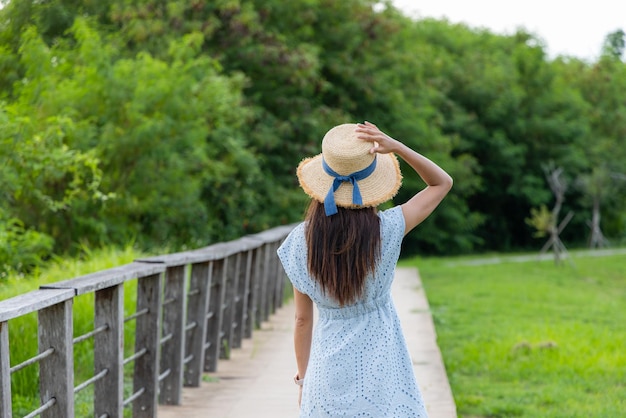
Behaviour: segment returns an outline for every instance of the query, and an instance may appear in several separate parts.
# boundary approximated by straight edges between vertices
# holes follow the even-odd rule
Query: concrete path
[[[218,372],[205,374],[205,380],[200,388],[185,388],[183,394],[183,404],[179,406],[160,406],[157,418],[289,418],[298,416],[297,395],[298,391],[292,380],[295,370],[292,333],[294,312],[292,303],[288,303],[271,317],[269,321],[253,333],[253,339],[243,341],[242,348],[233,350],[230,360],[219,360]],[[429,308],[417,271],[413,269],[398,269],[392,290],[393,297],[403,328],[413,362],[416,375],[426,403],[430,418],[457,418],[456,409],[439,349],[436,343],[436,335]]]

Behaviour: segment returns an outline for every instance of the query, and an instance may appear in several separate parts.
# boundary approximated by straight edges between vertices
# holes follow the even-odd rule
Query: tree
[[[101,188],[102,174],[99,161],[94,150],[81,150],[72,145],[72,139],[80,130],[72,118],[62,114],[45,114],[33,98],[45,95],[47,85],[45,74],[50,64],[45,47],[38,42],[36,33],[32,28],[23,33],[24,40],[21,50],[21,59],[27,69],[20,89],[23,94],[18,101],[9,104],[0,102],[0,213],[0,275],[8,270],[27,271],[41,264],[51,255],[55,241],[65,231],[50,227],[50,220],[65,217],[78,202],[99,202],[106,197]]]
[[[531,207],[548,203],[551,197],[544,185],[541,166],[551,159],[575,171],[585,167],[584,140],[587,129],[584,113],[587,103],[559,78],[557,73],[547,60],[544,51],[531,34],[521,32],[509,37],[503,37],[457,25],[427,20],[419,23],[421,34],[433,45],[437,52],[429,57],[430,62],[437,62],[429,68],[442,96],[437,103],[442,115],[441,122],[443,134],[457,139],[452,155],[469,155],[476,162],[479,180],[471,179],[479,188],[468,197],[469,213],[480,215],[484,221],[476,233],[485,248],[501,250],[531,245],[532,241],[523,221]]]
[[[623,192],[625,183],[619,180],[624,174],[624,165],[626,158],[626,106],[622,100],[626,91],[626,65],[621,60],[624,36],[622,31],[617,31],[607,36],[601,58],[592,65],[575,70],[575,76],[571,77],[571,81],[580,91],[582,96],[590,105],[586,116],[589,121],[590,130],[587,136],[585,152],[588,160],[588,168],[581,173],[578,182],[584,194],[582,202],[585,206],[591,208],[590,221],[591,234],[589,238],[590,245],[599,246],[606,242],[604,231],[610,231],[613,236],[618,237],[626,231],[626,220],[623,216],[626,199]]]
[[[608,34],[605,39],[602,50],[602,54],[616,59],[622,59],[624,55],[624,51],[626,47],[626,33],[621,29],[615,31]]]
[[[601,220],[601,208],[602,202],[606,200],[615,190],[610,174],[605,167],[594,167],[591,173],[581,175],[578,179],[578,184],[583,190],[586,197],[591,201],[592,213],[591,219],[587,223],[590,229],[589,248],[599,248],[608,246],[609,242],[605,237],[602,231]]]
[[[215,2],[192,0],[85,1],[81,0],[12,0],[0,13],[0,86],[8,138],[24,137],[33,142],[38,133],[59,146],[47,155],[32,155],[24,173],[17,174],[17,166],[8,164],[1,175],[18,178],[2,204],[5,219],[17,219],[24,229],[54,238],[57,252],[72,248],[81,239],[91,244],[139,242],[144,247],[190,248],[301,219],[307,199],[299,189],[293,170],[302,158],[319,152],[322,135],[335,123],[368,120],[442,164],[457,180],[452,193],[423,225],[405,241],[405,252],[437,253],[516,249],[533,244],[523,220],[529,209],[550,203],[552,197],[542,177],[542,165],[550,161],[581,178],[592,175],[595,167],[605,167],[611,179],[623,174],[626,79],[618,35],[611,37],[612,52],[592,64],[566,58],[549,61],[538,38],[522,30],[509,37],[433,19],[411,20],[388,3],[371,0],[328,1],[324,0],[234,0]],[[569,188],[562,210],[577,212],[562,239],[583,242],[586,218],[593,218],[594,207],[585,188]],[[614,192],[602,196],[602,231],[609,237],[625,233],[624,193]],[[394,202],[402,203],[424,184],[411,170],[405,170],[404,186]],[[46,158],[59,159],[39,173],[32,167]],[[45,205],[51,202],[59,205],[55,213]],[[10,156],[10,147],[0,151]]]
[[[544,170],[548,184],[555,198],[554,206],[550,214],[549,221],[546,226],[547,231],[549,238],[541,250],[541,254],[551,249],[553,250],[555,263],[559,264],[562,258],[567,256],[567,250],[560,238],[560,235],[573,216],[573,212],[569,212],[563,220],[559,222],[559,217],[563,204],[565,193],[568,186],[566,180],[562,177],[563,169],[559,167],[548,166],[544,166]]]

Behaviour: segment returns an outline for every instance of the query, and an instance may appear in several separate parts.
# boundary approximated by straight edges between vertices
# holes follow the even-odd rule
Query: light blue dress
[[[414,376],[412,364],[390,292],[405,227],[400,206],[379,213],[381,229],[381,259],[373,276],[368,278],[363,297],[354,305],[343,307],[322,293],[320,288],[308,273],[304,223],[297,226],[278,249],[278,254],[286,272],[294,287],[311,298],[318,308],[318,320],[314,331],[310,357],[305,378],[300,413],[300,417],[350,417],[395,418],[428,417]]]

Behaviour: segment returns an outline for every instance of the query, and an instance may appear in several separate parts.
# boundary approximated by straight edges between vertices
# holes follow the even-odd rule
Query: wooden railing
[[[74,418],[75,393],[93,384],[93,417],[123,418],[125,406],[132,412],[132,417],[156,417],[157,404],[181,404],[183,386],[199,386],[204,372],[216,371],[219,358],[229,358],[231,349],[240,347],[243,338],[250,338],[254,329],[282,304],[285,278],[275,251],[293,226],[283,226],[233,241],[217,244],[196,250],[141,259],[129,264],[65,281],[45,285],[34,291],[0,302],[0,418],[12,418],[11,374],[38,363],[39,371],[40,406],[25,417]],[[8,330],[11,320],[34,312],[38,314],[38,355],[11,367],[9,334]],[[80,336],[73,336],[73,303],[76,297],[90,293],[94,294],[94,329]],[[93,338],[94,376],[77,385],[74,381],[74,344]],[[133,354],[124,359],[124,329],[133,325],[135,329]],[[136,296],[136,311],[124,318],[124,297]],[[136,279],[135,295],[125,295],[125,283]],[[132,379],[132,393],[124,399],[124,380]],[[131,363],[133,367],[130,374],[124,366]]]

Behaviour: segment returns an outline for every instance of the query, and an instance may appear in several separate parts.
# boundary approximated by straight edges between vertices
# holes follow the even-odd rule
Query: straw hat
[[[300,185],[306,194],[319,201],[326,203],[334,197],[333,205],[349,208],[373,207],[389,200],[397,193],[400,187],[402,178],[398,161],[395,155],[391,153],[385,154],[369,153],[372,143],[357,138],[356,124],[342,124],[329,130],[324,137],[322,143],[322,154],[303,160],[297,168],[297,175]],[[327,207],[326,215],[333,215],[333,211]],[[359,204],[358,193],[362,200]],[[352,175],[352,179],[346,178]],[[336,189],[333,193],[332,187]]]

